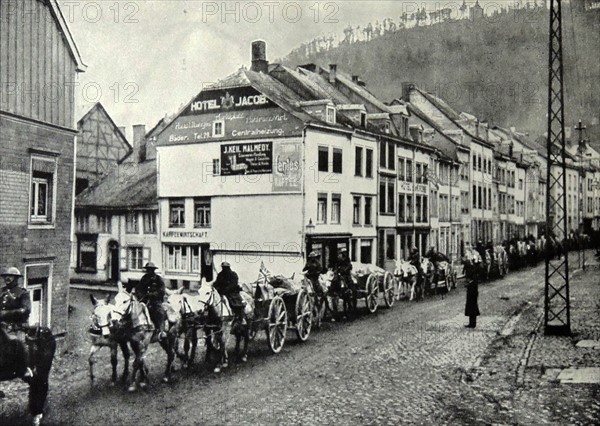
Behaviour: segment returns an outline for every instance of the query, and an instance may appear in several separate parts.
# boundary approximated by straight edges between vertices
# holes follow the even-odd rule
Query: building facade
[[[32,303],[30,323],[49,326],[57,337],[66,335],[68,318],[69,272],[75,167],[76,130],[73,113],[74,97],[73,89],[78,73],[86,70],[57,1],[0,1],[2,21],[0,28],[0,86],[4,88],[0,101],[0,268],[15,266],[21,271],[25,288],[30,292]],[[41,33],[47,36],[36,37]]]

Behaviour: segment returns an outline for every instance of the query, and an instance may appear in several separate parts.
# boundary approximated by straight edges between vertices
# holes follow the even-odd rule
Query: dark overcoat
[[[465,316],[476,316],[481,315],[478,306],[478,285],[476,280],[470,280],[467,286],[466,295]]]

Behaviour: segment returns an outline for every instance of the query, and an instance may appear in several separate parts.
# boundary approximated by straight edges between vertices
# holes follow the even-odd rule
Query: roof
[[[469,129],[460,124],[461,116],[449,106],[446,102],[439,98],[435,96],[423,91],[415,86],[414,89],[416,90],[430,102],[458,127],[464,131],[467,135],[481,143],[492,147],[491,143],[479,137],[472,134]]]
[[[116,124],[110,115],[103,106],[101,102],[97,102],[78,122],[78,127],[92,115],[95,110],[99,110],[109,121],[113,127],[113,129],[121,138],[124,143],[128,145],[132,152],[133,148],[131,144],[121,130]]]
[[[57,0],[50,0],[46,3],[50,5],[50,9],[55,18],[66,41],[69,48],[70,53],[77,66],[76,69],[79,72],[85,72],[87,68],[87,65],[83,63],[79,50],[75,42],[69,27],[67,21],[64,16],[60,7]]]
[[[152,208],[157,207],[157,169],[155,159],[139,163],[121,163],[105,177],[98,182],[87,188],[76,197],[75,204],[76,208],[115,209],[144,208]]]
[[[454,161],[458,162],[457,143],[445,133],[445,131],[439,126],[417,107],[413,104],[407,103],[406,106],[409,112],[425,122],[429,126],[433,128],[440,137],[428,141],[432,146],[438,149],[450,159]]]

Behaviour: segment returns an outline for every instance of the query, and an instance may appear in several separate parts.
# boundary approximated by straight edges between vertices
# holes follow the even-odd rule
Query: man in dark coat
[[[143,267],[147,272],[144,274],[134,290],[139,301],[146,304],[152,321],[155,327],[159,340],[165,339],[166,335],[164,331],[164,327],[167,316],[163,306],[164,299],[166,295],[165,284],[162,278],[156,274],[156,266],[153,262],[149,262]]]
[[[222,270],[218,274],[213,286],[221,296],[226,297],[235,316],[245,324],[244,313],[244,302],[241,296],[242,289],[239,283],[238,275],[233,271],[231,269],[229,262],[222,262],[221,266]]]
[[[465,316],[469,316],[469,324],[465,327],[472,328],[476,328],[476,320],[480,313],[478,306],[478,284],[477,279],[470,279],[467,285],[466,295]]]
[[[8,331],[14,333],[19,340],[25,341],[25,330],[27,329],[29,317],[31,310],[31,303],[29,293],[27,290],[19,286],[19,279],[22,275],[18,269],[14,267],[9,267],[2,275],[5,285],[0,291],[0,322],[5,323],[8,327]],[[16,373],[20,376],[23,375],[25,379],[29,379],[34,376],[32,370],[28,367],[29,363],[28,361],[29,355],[28,350],[25,350],[24,356],[27,361],[22,365],[27,366],[25,371]]]
[[[312,282],[314,291],[319,297],[323,297],[323,292],[320,284],[318,281],[320,276],[323,271],[322,265],[319,260],[319,256],[317,252],[314,251],[309,254],[306,264],[303,269],[303,272],[306,272],[306,277]]]

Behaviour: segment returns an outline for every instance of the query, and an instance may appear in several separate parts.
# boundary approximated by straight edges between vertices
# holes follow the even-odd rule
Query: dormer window
[[[384,133],[389,134],[390,132],[390,122],[388,121],[386,121],[384,125]]]
[[[336,120],[336,112],[335,108],[331,106],[327,106],[326,109],[326,122],[330,124],[335,124]]]
[[[367,116],[366,112],[361,111],[360,116],[360,126],[364,128],[366,128],[367,124]]]

